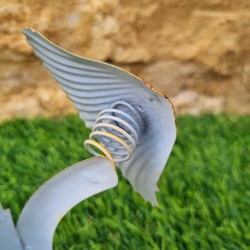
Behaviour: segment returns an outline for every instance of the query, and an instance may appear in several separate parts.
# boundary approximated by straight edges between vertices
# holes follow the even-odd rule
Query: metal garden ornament
[[[0,209],[0,250],[49,250],[53,248],[53,237],[57,226],[63,216],[74,206],[85,199],[103,191],[115,187],[118,183],[118,178],[116,172],[116,166],[120,168],[124,177],[128,179],[134,189],[142,195],[144,199],[156,206],[157,202],[155,194],[158,190],[157,183],[172,149],[176,136],[176,131],[174,109],[169,99],[143,80],[117,67],[101,62],[80,57],[68,52],[53,44],[37,32],[31,29],[24,29],[22,33],[26,35],[28,43],[33,47],[35,53],[40,59],[72,101],[81,118],[92,131],[88,139],[83,143],[87,150],[92,153],[95,157],[75,164],[59,173],[45,183],[36,191],[23,208],[16,227],[13,223],[9,210]]]

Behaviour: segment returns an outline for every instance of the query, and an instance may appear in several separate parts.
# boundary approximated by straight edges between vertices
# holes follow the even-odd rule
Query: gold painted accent
[[[99,143],[93,140],[85,140],[84,142],[84,146],[87,148],[91,148],[87,145],[92,145],[99,149],[103,154],[104,152],[104,155],[101,155],[99,154],[93,152],[95,151],[91,150],[90,152],[97,156],[102,156],[100,157],[108,158],[111,162],[115,170],[116,167],[112,156],[106,148]]]

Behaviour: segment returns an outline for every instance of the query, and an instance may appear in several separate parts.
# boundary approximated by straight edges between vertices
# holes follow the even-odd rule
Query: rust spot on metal
[[[174,111],[175,123],[176,128],[177,128],[176,117],[176,112],[173,104],[169,98],[165,95],[155,88],[150,84],[148,82],[141,78],[141,79],[145,85],[151,89],[155,92],[164,97],[169,102],[172,107],[173,111]]]

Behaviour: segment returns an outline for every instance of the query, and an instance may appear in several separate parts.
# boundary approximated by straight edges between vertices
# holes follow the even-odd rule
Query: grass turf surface
[[[90,198],[72,209],[60,223],[55,235],[54,244],[54,250],[68,249],[72,250],[93,249],[233,249],[250,249],[250,116],[222,115],[218,116],[204,115],[198,118],[186,116],[177,118],[178,130],[178,137],[166,168],[159,182],[160,191],[157,195],[160,207],[152,207],[133,191],[128,182],[121,177],[118,186],[114,189]],[[77,116],[70,116],[59,120],[42,119],[9,121],[0,126],[0,201],[4,207],[9,207],[16,221],[26,201],[42,183],[67,166],[91,156],[82,146],[89,133]]]

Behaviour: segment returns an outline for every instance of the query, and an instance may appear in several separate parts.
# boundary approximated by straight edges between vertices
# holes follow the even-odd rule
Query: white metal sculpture
[[[45,183],[30,199],[25,206],[20,216],[16,230],[9,212],[0,208],[0,250],[9,249],[17,250],[21,249],[48,250],[53,248],[53,238],[54,232],[61,218],[74,206],[83,200],[93,195],[118,185],[118,180],[115,168],[117,165],[136,191],[140,193],[144,198],[153,204],[158,204],[154,193],[158,190],[157,182],[162,172],[174,144],[176,132],[174,109],[170,100],[143,80],[121,69],[105,63],[80,57],[66,51],[50,42],[40,34],[31,29],[24,29],[22,33],[26,35],[28,43],[34,48],[35,53],[41,60],[73,102],[75,107],[79,112],[81,118],[92,131],[88,140],[84,142],[86,149],[97,157],[78,163],[64,170]],[[1,224],[1,217],[6,223]],[[104,154],[98,154],[97,149]],[[1,234],[2,229],[6,234]]]

